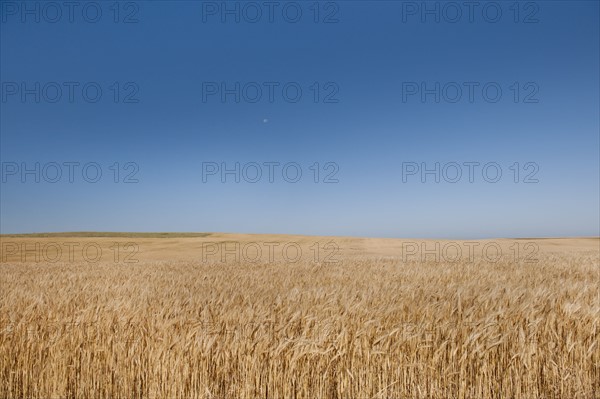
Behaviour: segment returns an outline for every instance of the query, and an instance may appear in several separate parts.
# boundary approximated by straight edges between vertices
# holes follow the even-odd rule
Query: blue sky
[[[145,1],[120,3],[117,14],[113,2],[95,2],[83,11],[59,6],[60,16],[43,2],[0,2],[0,78],[2,85],[0,118],[2,174],[0,197],[0,233],[67,231],[203,231],[392,237],[438,237],[461,238],[553,236],[596,236],[600,234],[599,1],[480,2],[469,21],[467,7],[459,18],[445,3],[426,2],[432,11],[439,7],[439,23],[435,14],[423,14],[422,2],[364,1],[280,2],[269,21],[268,2],[228,3],[230,10],[240,9],[239,22],[217,2],[183,1]],[[402,177],[408,162],[430,168],[461,164],[463,177],[455,183],[418,174]],[[203,163],[233,169],[240,163],[240,183],[231,175],[203,175]],[[480,173],[483,164],[499,165],[503,176],[493,184]],[[303,173],[298,183],[287,182],[280,167],[291,163]],[[85,180],[81,172],[83,165],[93,164],[87,180],[99,167],[103,175],[96,184]],[[262,178],[254,184],[241,172],[253,172],[254,162],[262,166]],[[472,183],[467,179],[465,162],[478,162]],[[268,179],[266,162],[278,162],[272,184]],[[21,176],[22,168],[35,169],[39,162],[40,182],[33,173]],[[61,166],[62,177],[52,184],[54,162]],[[439,82],[439,103],[432,93],[421,96],[421,89],[434,90]],[[222,96],[221,87],[234,92],[239,82],[239,102],[232,93]],[[72,183],[68,178],[68,162],[76,162]],[[252,23],[256,10],[258,4],[263,15]],[[495,90],[499,87],[503,95],[495,102]],[[303,13],[297,22],[291,23],[299,9]],[[473,101],[469,101],[468,84],[473,88]],[[464,90],[456,102],[456,86]],[[94,103],[98,86],[103,95]],[[263,96],[254,101],[259,86]],[[295,101],[297,87],[303,95]],[[315,168],[321,171],[315,184]],[[94,23],[97,8],[102,14]]]

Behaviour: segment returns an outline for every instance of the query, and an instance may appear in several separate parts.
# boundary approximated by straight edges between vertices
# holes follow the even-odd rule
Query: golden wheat
[[[330,264],[305,259],[293,264],[279,260],[273,263],[174,261],[143,261],[138,264],[69,262],[1,262],[0,341],[0,398],[503,398],[600,398],[598,251],[540,252],[535,265],[504,258],[497,262],[476,261],[449,264],[435,261],[404,261],[388,257],[342,256],[341,262]]]

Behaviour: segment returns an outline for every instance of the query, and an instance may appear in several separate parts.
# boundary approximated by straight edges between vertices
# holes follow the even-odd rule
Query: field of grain
[[[438,243],[441,252],[450,241],[210,234],[179,236],[81,234],[77,236],[2,236],[0,260],[0,398],[473,398],[600,398],[600,239],[496,240],[492,249],[502,248],[502,254],[492,259],[480,250],[486,242],[480,241],[472,257],[454,258],[446,253],[433,253]],[[102,256],[92,262],[80,249],[101,247]],[[303,249],[300,257],[283,253],[282,248]],[[76,248],[69,255],[56,256],[58,248]],[[259,258],[253,251],[274,248],[272,260],[264,251]],[[465,249],[467,242],[451,242]]]

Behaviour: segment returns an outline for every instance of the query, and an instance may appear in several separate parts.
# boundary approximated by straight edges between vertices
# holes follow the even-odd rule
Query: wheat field
[[[0,275],[0,398],[473,398],[600,398],[599,297],[600,239],[496,240],[493,247],[502,249],[502,254],[492,259],[479,250],[455,262],[449,254],[432,253],[437,242],[425,241],[426,252],[414,254],[424,241],[385,239],[207,234],[195,236],[107,235],[82,234],[75,236],[2,236]],[[103,256],[91,263],[77,248],[70,258],[49,253],[67,242],[102,249]],[[272,258],[250,254],[254,248],[275,248]],[[301,247],[303,256],[281,256],[286,245],[294,250]],[[438,242],[442,250],[449,242]]]

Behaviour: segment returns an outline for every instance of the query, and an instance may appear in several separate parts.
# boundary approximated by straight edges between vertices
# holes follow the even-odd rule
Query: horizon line
[[[596,236],[551,236],[529,237],[504,237],[466,238],[459,238],[437,237],[433,238],[415,237],[385,237],[369,236],[314,234],[269,233],[226,232],[198,232],[164,231],[140,231],[136,232],[128,231],[66,231],[62,232],[42,232],[20,233],[0,233],[0,237],[21,237],[25,238],[64,237],[82,237],[99,238],[120,237],[143,238],[197,238],[206,237],[217,234],[232,235],[257,235],[315,237],[349,238],[366,239],[384,239],[397,240],[410,239],[433,240],[458,240],[462,241],[471,240],[500,240],[505,239],[524,240],[565,239],[600,239],[600,235]]]

